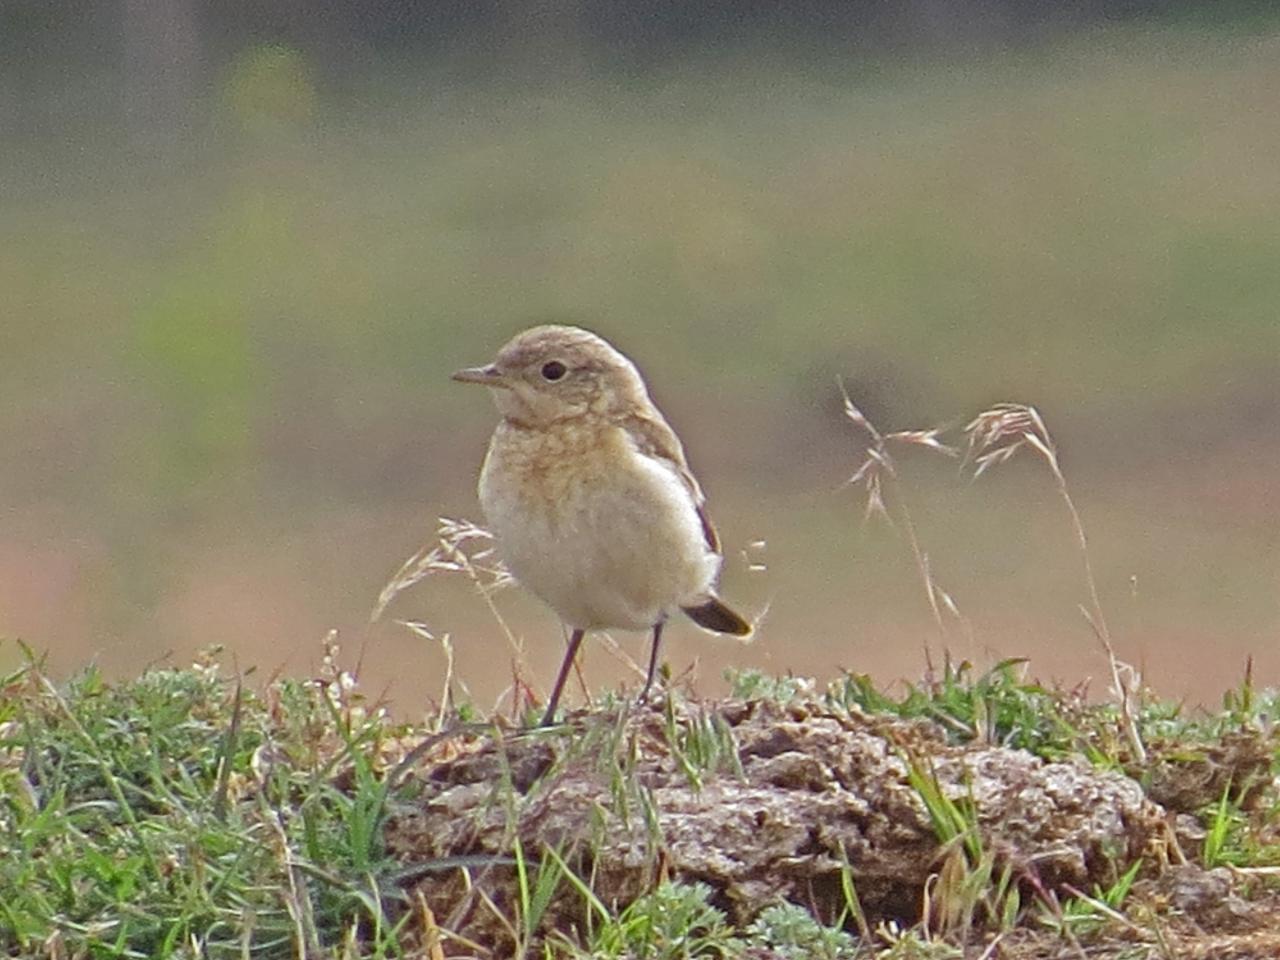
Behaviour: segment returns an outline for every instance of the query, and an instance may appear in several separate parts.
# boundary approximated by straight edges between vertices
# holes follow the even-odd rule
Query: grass
[[[273,680],[253,689],[211,657],[187,669],[156,669],[129,683],[107,684],[92,670],[59,687],[32,661],[3,678],[0,720],[0,946],[9,956],[216,957],[367,957],[468,955],[466,930],[448,930],[413,891],[424,872],[484,871],[494,864],[404,864],[385,844],[386,816],[412,807],[414,790],[398,776],[401,761],[422,742],[438,750],[442,735],[397,724],[364,700],[331,651],[330,673],[311,681]],[[939,789],[925,754],[909,760],[910,779],[935,823],[940,853],[915,926],[864,915],[857,895],[858,867],[846,864],[841,915],[823,921],[800,904],[779,903],[740,927],[730,921],[714,890],[684,877],[664,880],[630,900],[581,869],[591,838],[578,838],[570,848],[529,850],[513,835],[507,869],[515,871],[516,899],[485,907],[508,925],[516,956],[673,958],[757,956],[863,958],[959,955],[965,944],[991,944],[1015,931],[1040,930],[1065,942],[1103,943],[1120,928],[1143,927],[1142,910],[1128,914],[1137,878],[1160,873],[1156,857],[1118,865],[1111,886],[1059,895],[1040,890],[983,840],[972,805]],[[941,681],[893,696],[851,676],[826,692],[831,701],[873,715],[934,718],[954,741],[1005,741],[1053,759],[1099,757],[1126,744],[1116,736],[1117,710],[1019,680],[1011,664],[979,677],[959,667]],[[1268,737],[1269,770],[1260,791],[1248,796],[1230,785],[1195,812],[1205,836],[1201,848],[1183,851],[1194,863],[1256,872],[1261,895],[1280,858],[1275,838],[1274,741]],[[1137,719],[1140,734],[1188,757],[1217,749],[1226,731],[1261,731],[1280,700],[1275,693],[1252,693],[1250,714],[1240,713],[1238,691],[1220,713],[1183,716],[1172,708],[1144,711]],[[667,720],[672,760],[699,790],[738,773],[723,759],[732,740],[712,722]],[[626,756],[614,707],[602,703],[567,743],[580,756]],[[585,925],[567,925],[551,906],[566,892],[584,904]],[[637,770],[622,763],[618,788],[643,819]],[[516,799],[510,771],[494,780],[492,802],[500,806]],[[977,703],[990,703],[986,728],[973,724]],[[1042,716],[1038,732],[1025,730],[1019,717]],[[1141,778],[1142,763],[1129,758],[1129,775]],[[554,791],[554,768],[543,781]]]
[[[349,680],[339,672],[313,682],[278,682],[258,696],[223,678],[211,660],[185,670],[154,670],[133,683],[113,687],[92,670],[59,690],[34,662],[3,679],[3,864],[0,868],[0,941],[9,952],[57,947],[77,956],[86,948],[111,956],[235,955],[289,949],[289,945],[338,944],[358,933],[366,956],[384,956],[397,939],[387,902],[389,865],[377,834],[385,796],[374,765],[398,731],[350,696]]]

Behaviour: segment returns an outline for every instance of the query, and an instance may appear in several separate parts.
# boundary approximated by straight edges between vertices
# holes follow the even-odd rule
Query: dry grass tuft
[[[439,574],[461,574],[472,584],[499,626],[512,652],[512,688],[513,708],[518,709],[520,691],[529,689],[524,679],[529,675],[523,641],[510,627],[492,599],[492,594],[514,581],[494,551],[492,533],[471,521],[440,517],[438,521],[434,540],[427,543],[405,561],[382,589],[370,615],[370,624],[379,621],[393,601],[407,589]],[[440,643],[446,655],[446,673],[439,717],[443,718],[447,713],[453,677],[453,648],[450,634],[436,632],[422,620],[396,620],[399,624],[421,639]]]
[[[1137,762],[1146,760],[1146,751],[1138,731],[1138,714],[1142,693],[1141,675],[1133,666],[1118,659],[1101,604],[1082,520],[1068,489],[1055,444],[1042,416],[1033,406],[1016,403],[998,403],[981,412],[962,428],[963,451],[944,441],[945,429],[907,430],[885,433],[876,428],[852,401],[843,383],[839,384],[846,417],[869,437],[863,460],[846,483],[861,488],[864,499],[864,519],[879,517],[903,530],[942,641],[948,640],[944,611],[964,626],[972,644],[972,631],[951,595],[940,588],[902,494],[898,468],[890,449],[892,443],[918,446],[951,457],[961,457],[961,468],[975,479],[1026,449],[1036,454],[1048,465],[1057,490],[1066,506],[1079,553],[1089,602],[1079,608],[1107,656],[1114,693],[1119,704],[1124,735]],[[926,658],[932,673],[932,659],[926,646]]]

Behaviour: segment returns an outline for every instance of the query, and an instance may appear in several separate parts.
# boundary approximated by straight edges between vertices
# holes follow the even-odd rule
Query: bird
[[[552,725],[564,686],[586,632],[611,629],[651,631],[652,641],[641,703],[652,688],[664,626],[677,609],[708,631],[746,637],[754,626],[720,599],[715,589],[722,562],[720,540],[706,510],[704,493],[689,468],[681,441],[653,402],[637,366],[601,336],[580,327],[551,324],[523,330],[503,346],[489,365],[455,371],[453,380],[489,387],[501,418],[491,438],[478,480],[479,501],[499,555],[515,579],[555,611],[570,632],[568,645],[540,725]]]

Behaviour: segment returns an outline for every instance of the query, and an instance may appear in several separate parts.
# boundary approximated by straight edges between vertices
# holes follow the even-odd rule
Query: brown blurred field
[[[333,628],[365,679],[409,715],[440,690],[443,651],[392,622],[412,618],[453,637],[457,678],[487,707],[511,681],[509,643],[462,577],[437,577],[399,598],[383,623],[366,623],[380,587],[444,516],[479,518],[472,486],[495,415],[484,397],[449,383],[450,370],[485,360],[516,329],[552,319],[592,326],[634,357],[688,448],[728,548],[724,594],[765,619],[751,646],[705,637],[688,624],[672,631],[667,660],[711,692],[727,665],[829,677],[846,668],[889,680],[920,675],[925,646],[982,664],[1023,655],[1040,678],[1103,688],[1106,665],[1077,607],[1087,596],[1068,521],[1042,464],[1018,460],[972,484],[925,452],[901,457],[903,486],[934,573],[972,625],[939,638],[900,531],[863,521],[860,500],[843,482],[860,461],[862,436],[842,417],[837,379],[882,430],[962,423],[993,400],[1035,403],[1057,439],[1119,651],[1163,694],[1212,700],[1253,662],[1262,685],[1280,673],[1280,122],[1280,23],[1246,29],[1096,29],[1003,54],[834,61],[759,49],[677,64],[641,76],[579,77],[536,89],[390,66],[330,91],[306,55],[280,46],[248,47],[233,57],[191,125],[160,150],[110,129],[75,82],[59,88],[0,156],[0,635],[44,650],[59,673],[94,661],[116,675],[222,643],[246,666],[306,674]],[[533,681],[548,683],[561,651],[560,626],[534,602],[510,590],[495,601],[528,646]],[[594,689],[633,678],[597,643],[584,659]],[[760,539],[767,571],[749,573],[740,552]],[[641,639],[616,638],[638,657]]]

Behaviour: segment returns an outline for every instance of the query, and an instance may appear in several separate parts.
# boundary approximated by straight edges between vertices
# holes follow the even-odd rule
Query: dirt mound
[[[1132,779],[1075,762],[1048,762],[1024,751],[988,745],[951,746],[933,723],[875,717],[811,703],[786,705],[757,701],[623,709],[615,715],[576,714],[562,727],[547,730],[477,733],[443,739],[412,773],[421,792],[414,806],[393,812],[386,838],[443,927],[499,950],[509,938],[499,914],[510,916],[518,894],[516,849],[527,865],[559,858],[613,907],[626,904],[664,878],[702,881],[714,888],[717,905],[742,924],[781,899],[811,907],[824,922],[833,922],[848,901],[841,881],[851,879],[868,922],[917,923],[926,891],[944,859],[964,846],[971,863],[985,856],[1015,884],[1042,893],[1110,884],[1124,866],[1168,842],[1168,817]],[[561,929],[582,925],[586,905],[573,883],[560,883],[545,922]]]

